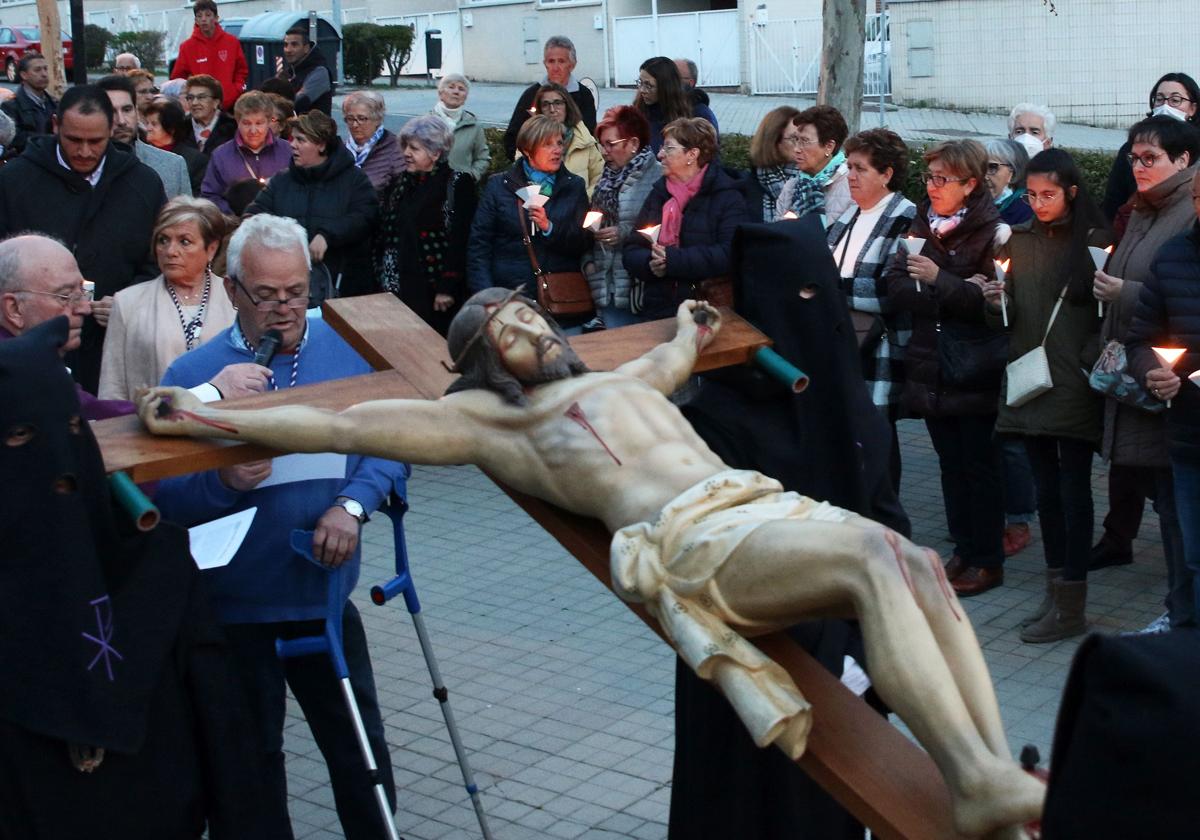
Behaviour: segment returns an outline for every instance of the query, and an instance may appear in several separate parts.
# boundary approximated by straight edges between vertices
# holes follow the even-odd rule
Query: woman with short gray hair
[[[383,191],[379,226],[375,242],[375,275],[384,290],[390,291],[444,336],[465,295],[466,253],[476,204],[475,181],[471,174],[453,170],[446,160],[455,138],[443,117],[431,114],[411,119],[401,130],[399,141],[405,160],[405,170]]]
[[[997,138],[986,142],[987,162],[985,181],[1002,221],[1011,226],[1029,221],[1033,215],[1032,207],[1024,200],[1025,190],[1025,172],[1030,159],[1022,143],[1006,138]]]
[[[355,165],[367,175],[377,192],[381,192],[405,167],[397,136],[383,127],[386,108],[383,97],[375,91],[353,91],[342,99],[341,108],[348,135],[345,142],[346,147],[354,157]]]
[[[479,182],[487,172],[490,162],[490,152],[483,129],[472,112],[466,110],[464,106],[470,90],[470,82],[460,73],[447,73],[438,82],[438,101],[430,112],[444,118],[453,133],[453,144],[448,157],[449,166],[454,170],[469,173]]]

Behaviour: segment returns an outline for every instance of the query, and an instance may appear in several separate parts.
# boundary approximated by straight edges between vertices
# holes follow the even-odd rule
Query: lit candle
[[[794,220],[800,218],[794,211],[788,210],[782,215],[781,220]]]
[[[1097,271],[1103,271],[1107,265],[1107,261],[1113,250],[1113,246],[1110,245],[1104,248],[1100,248],[1096,246],[1089,246],[1089,252],[1093,259]],[[1097,304],[1099,317],[1104,318],[1104,302],[1098,299]]]
[[[599,211],[588,211],[583,222],[583,228],[593,231],[598,230],[603,217],[603,212]]]
[[[925,238],[911,236],[907,236],[905,242],[907,253],[911,255],[920,255],[926,240]],[[915,283],[915,288],[917,292],[921,292],[922,288],[920,280],[916,278]]]
[[[1186,348],[1156,347],[1151,348],[1154,353],[1164,368],[1171,370],[1178,361],[1186,352]],[[1166,407],[1171,408],[1171,399],[1166,399]]]
[[[1011,259],[1006,259],[1002,264],[999,260],[994,260],[997,278],[1002,283],[1004,283],[1006,275]],[[1003,288],[1001,291],[1000,302],[1003,325],[1006,329],[1009,325],[1006,303],[1007,294]]]
[[[644,236],[646,236],[651,243],[653,245],[657,244],[661,225],[653,225],[639,230],[638,232]]]

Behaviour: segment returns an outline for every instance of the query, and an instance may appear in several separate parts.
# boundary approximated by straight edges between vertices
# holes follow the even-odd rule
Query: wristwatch
[[[368,519],[366,512],[361,503],[349,497],[339,496],[334,502],[341,507],[361,524],[365,523]]]

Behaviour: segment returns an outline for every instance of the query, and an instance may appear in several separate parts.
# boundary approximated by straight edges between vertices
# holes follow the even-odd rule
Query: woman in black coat
[[[527,291],[532,296],[533,269],[522,237],[529,236],[540,265],[545,272],[580,271],[580,257],[591,247],[592,236],[582,225],[589,204],[584,181],[564,168],[563,129],[561,122],[537,114],[525,122],[518,133],[517,147],[523,155],[509,170],[488,180],[472,226],[467,260],[469,293],[492,287],[516,288],[529,283]],[[525,202],[516,192],[530,186],[538,186],[540,194],[550,198],[540,207],[532,207],[524,211],[524,227],[519,210]]]
[[[276,174],[246,211],[246,216],[265,213],[293,218],[303,225],[310,239],[309,248],[314,268],[321,264],[329,271],[329,279],[344,297],[378,291],[373,275],[370,239],[378,213],[376,193],[368,177],[355,166],[354,157],[338,139],[336,125],[331,118],[319,111],[311,111],[290,121],[293,159],[289,169]]]
[[[928,198],[920,204],[909,235],[926,240],[920,255],[897,252],[884,274],[894,311],[913,313],[913,334],[906,350],[906,382],[902,399],[907,409],[924,418],[939,459],[946,515],[955,551],[945,570],[959,595],[974,595],[1003,583],[1004,502],[998,448],[993,439],[1002,373],[1007,357],[1007,337],[985,326],[982,284],[996,274],[993,258],[1001,223],[985,181],[987,158],[985,148],[973,139],[940,143],[924,154],[929,170],[924,176]]]
[[[732,273],[732,242],[737,226],[749,220],[741,181],[728,174],[716,159],[717,141],[715,129],[703,118],[688,118],[673,121],[663,128],[664,141],[658,155],[665,175],[655,184],[634,225],[639,230],[659,225],[656,242],[643,235],[630,235],[623,246],[623,263],[633,279],[630,309],[645,319],[672,317],[682,300],[712,295],[714,285],[704,281],[728,281]]]
[[[406,122],[399,136],[399,145],[403,152],[405,168],[383,191],[379,228],[375,238],[376,277],[382,287],[396,295],[443,336],[465,297],[466,253],[476,205],[475,181],[470,174],[451,170],[446,159],[454,138],[445,120],[435,115],[425,115]]]

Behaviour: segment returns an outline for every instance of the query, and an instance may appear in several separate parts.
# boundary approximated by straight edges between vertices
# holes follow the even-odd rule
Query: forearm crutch
[[[394,536],[396,574],[391,580],[371,588],[370,595],[374,604],[382,606],[395,597],[402,594],[413,623],[433,684],[433,696],[438,700],[461,772],[465,788],[469,795],[477,817],[484,840],[493,840],[465,750],[462,744],[448,697],[424,622],[414,583],[410,573],[403,527],[403,517],[408,508],[407,503],[394,493],[383,511],[391,519]]]
[[[313,557],[312,548],[313,531],[292,530],[290,541],[295,552],[328,572],[326,617],[324,635],[276,640],[276,653],[282,659],[325,653],[329,656],[351,718],[360,750],[364,760],[388,837],[392,840],[400,840],[395,822],[352,688],[344,653],[342,626],[344,606],[349,595],[347,583],[349,564],[345,563],[336,569],[328,569]]]

